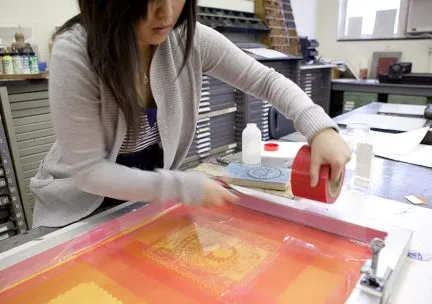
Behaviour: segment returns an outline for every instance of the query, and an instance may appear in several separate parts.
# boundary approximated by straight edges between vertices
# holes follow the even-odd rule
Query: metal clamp
[[[379,255],[381,251],[385,246],[385,242],[378,238],[374,238],[369,244],[373,252],[372,260],[368,260],[364,267],[362,268],[361,272],[363,275],[360,282],[361,286],[365,287],[365,291],[373,295],[377,296],[381,296],[386,284],[389,279],[392,271],[389,267],[386,271],[383,277],[379,277],[377,274],[378,267]]]

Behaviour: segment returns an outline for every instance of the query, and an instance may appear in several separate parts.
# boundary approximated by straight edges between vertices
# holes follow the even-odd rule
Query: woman
[[[349,149],[337,133],[337,127],[319,106],[315,105],[294,83],[252,59],[217,32],[196,22],[196,0],[111,0],[105,1],[79,0],[80,14],[69,21],[61,28],[52,53],[49,90],[53,122],[57,140],[41,165],[37,174],[31,181],[32,191],[38,199],[34,211],[34,226],[63,226],[81,219],[91,214],[102,205],[129,201],[158,201],[177,200],[189,204],[208,204],[234,201],[235,197],[215,182],[200,175],[176,171],[185,158],[194,136],[200,99],[202,74],[208,74],[252,95],[267,100],[280,111],[295,121],[296,128],[307,137],[312,146],[313,162],[311,169],[313,175],[312,184],[316,184],[320,165],[326,163],[332,164],[332,179],[337,180],[345,163],[349,160]]]

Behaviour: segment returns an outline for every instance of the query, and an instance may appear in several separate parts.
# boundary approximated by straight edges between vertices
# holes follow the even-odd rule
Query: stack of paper
[[[416,117],[423,118],[426,107],[425,105],[421,105],[399,104],[390,104],[386,103],[388,104],[383,104],[378,111],[378,114],[394,115],[412,117]]]
[[[289,58],[289,56],[283,53],[272,49],[260,48],[244,48],[243,50],[245,51],[256,55],[267,59],[274,59]]]
[[[393,134],[380,132],[372,132],[374,143],[374,149],[375,155],[399,161],[413,164],[432,168],[432,146],[420,144],[430,127],[426,127],[416,130],[397,134]]]
[[[371,129],[380,130],[401,132],[417,130],[417,129],[425,127],[427,122],[425,118],[407,117],[393,116],[389,115],[369,114],[356,114],[340,119],[336,119],[336,122],[340,125],[349,125],[355,123],[360,123],[369,125]]]

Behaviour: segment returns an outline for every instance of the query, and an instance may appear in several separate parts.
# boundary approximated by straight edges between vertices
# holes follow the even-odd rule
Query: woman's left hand
[[[351,151],[348,145],[334,129],[325,129],[316,134],[311,143],[311,148],[312,152],[310,169],[311,181],[311,186],[314,187],[318,184],[319,176],[320,167],[327,164],[331,166],[331,176],[330,178],[332,182],[337,182],[341,175],[345,166],[351,160]]]

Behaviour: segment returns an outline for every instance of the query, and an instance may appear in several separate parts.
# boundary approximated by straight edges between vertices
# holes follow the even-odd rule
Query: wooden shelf
[[[4,75],[0,75],[0,80],[27,80],[40,79],[44,79],[48,78],[48,73],[42,73],[38,74],[22,74]]]

